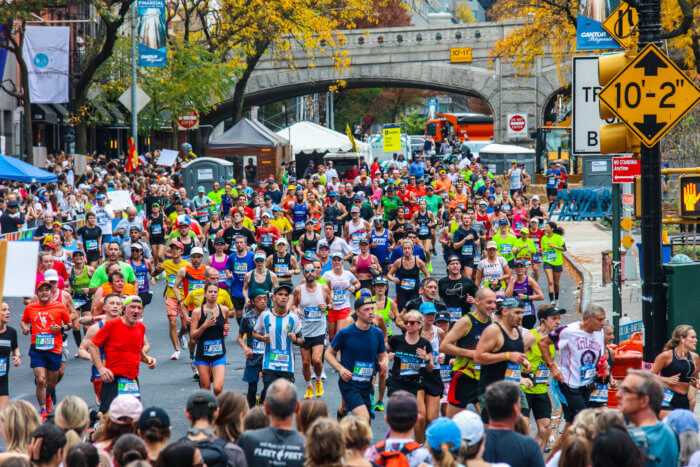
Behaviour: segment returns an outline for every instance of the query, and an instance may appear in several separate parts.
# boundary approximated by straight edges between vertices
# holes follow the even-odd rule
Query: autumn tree
[[[357,20],[355,25],[349,25],[348,29],[352,28],[361,29],[368,29],[384,27],[405,27],[411,25],[411,17],[408,10],[408,5],[401,0],[373,0],[371,8],[365,18],[361,18]]]
[[[474,14],[469,6],[466,1],[462,0],[455,6],[455,16],[463,23],[473,23],[477,22],[477,20],[474,15]]]

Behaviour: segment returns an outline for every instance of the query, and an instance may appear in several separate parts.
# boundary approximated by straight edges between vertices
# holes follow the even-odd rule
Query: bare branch
[[[677,37],[687,33],[691,26],[693,22],[694,17],[693,10],[686,0],[677,0],[679,6],[683,15],[683,18],[679,26],[675,29],[671,31],[661,31],[661,39],[669,39]]]

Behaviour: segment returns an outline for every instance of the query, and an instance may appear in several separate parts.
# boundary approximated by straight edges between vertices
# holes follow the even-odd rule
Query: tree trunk
[[[172,121],[174,122],[171,122],[172,133],[171,148],[176,151],[180,149],[178,148],[179,132],[179,127],[177,121]]]
[[[87,141],[87,129],[88,131],[87,123],[84,118],[80,118],[77,124],[74,125],[75,129],[76,143],[76,154],[86,155],[88,154]],[[76,114],[85,106],[85,95],[75,96],[74,107]]]
[[[23,121],[23,133],[25,161],[30,164],[34,165],[33,148],[32,114],[31,109],[31,99],[29,91],[29,87],[28,72],[26,64],[20,53],[16,55],[20,70],[20,78],[23,96],[22,99],[24,112]]]
[[[265,42],[263,43],[258,43],[256,46],[255,52],[246,59],[246,66],[240,79],[236,84],[234,89],[233,110],[232,116],[233,118],[234,124],[242,118],[245,92],[249,79],[253,72],[258,62],[266,50],[270,42]]]

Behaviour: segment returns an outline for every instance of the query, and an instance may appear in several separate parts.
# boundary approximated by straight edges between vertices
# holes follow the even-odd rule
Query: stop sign
[[[199,120],[199,116],[196,111],[192,110],[178,117],[178,123],[183,129],[188,130],[193,128],[197,126]]]
[[[510,129],[514,132],[521,132],[525,129],[526,123],[525,118],[521,115],[516,114],[511,117],[508,122]]]

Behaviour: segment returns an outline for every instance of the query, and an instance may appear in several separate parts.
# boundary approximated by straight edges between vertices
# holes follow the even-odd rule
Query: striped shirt
[[[262,335],[269,335],[271,341],[265,344],[265,350],[263,362],[263,370],[268,370],[288,372],[294,372],[294,354],[288,333],[291,332],[298,335],[301,331],[301,319],[298,315],[288,312],[284,317],[277,316],[269,310],[265,310],[259,317],[255,325],[254,331]]]

